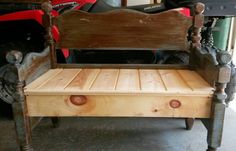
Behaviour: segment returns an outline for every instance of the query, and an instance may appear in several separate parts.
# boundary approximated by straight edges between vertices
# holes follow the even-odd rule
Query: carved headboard
[[[124,9],[119,9],[117,10],[109,11],[109,12],[93,14],[76,10],[69,11],[63,14],[56,18],[56,24],[59,28],[60,35],[60,39],[58,43],[57,42],[57,47],[62,48],[74,48],[83,49],[87,48],[92,49],[131,49],[138,50],[136,49],[151,50],[159,49],[164,50],[178,50],[189,51],[189,43],[187,39],[189,29],[192,25],[192,17],[186,16],[178,10],[176,9],[171,10],[160,13],[154,14],[148,14],[132,10]]]
[[[204,5],[199,3],[195,7],[195,12],[194,16],[189,16],[181,12],[181,8],[168,10],[160,13],[152,14],[143,13],[138,11],[127,9],[119,9],[102,13],[89,13],[77,10],[70,10],[56,17],[51,16],[52,6],[48,3],[43,3],[42,8],[45,13],[43,19],[47,33],[48,45],[50,46],[51,54],[52,68],[59,67],[75,67],[57,63],[56,56],[56,49],[65,48],[72,49],[87,50],[85,49],[94,50],[173,50],[190,52],[194,48],[201,47],[200,41],[201,39],[200,32],[204,21],[204,17],[202,14],[204,10]],[[60,40],[54,44],[51,31],[53,25],[57,25],[60,35]],[[87,67],[90,65],[81,65]]]

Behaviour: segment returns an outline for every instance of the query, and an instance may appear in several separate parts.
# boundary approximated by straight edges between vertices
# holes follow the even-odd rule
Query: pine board
[[[70,100],[70,96],[66,95],[57,95],[53,96],[27,96],[26,98],[27,102],[28,116],[50,116],[48,117],[57,116],[88,116],[117,117],[161,117],[190,118],[209,118],[210,116],[212,98],[208,97],[169,96],[152,96],[122,95],[98,95],[84,96],[86,99],[86,103],[82,105],[74,105]],[[170,101],[174,99],[181,101],[181,106],[178,108],[172,108],[170,105]]]
[[[214,88],[209,85],[206,81],[194,71],[188,70],[181,70],[147,69],[52,69],[40,77],[30,84],[26,86],[24,91],[26,95],[52,95],[56,94],[61,95],[100,95],[104,94],[111,95],[116,95],[124,94],[128,95],[133,94],[140,94],[178,95],[187,96],[185,95],[194,96],[212,96]]]

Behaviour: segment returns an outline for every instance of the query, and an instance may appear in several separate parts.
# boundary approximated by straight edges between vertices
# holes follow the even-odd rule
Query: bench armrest
[[[219,51],[215,50],[212,48],[209,49],[211,50],[206,50],[209,48],[204,48],[200,49],[196,48],[194,51],[193,49],[191,63],[193,67],[207,82],[213,86],[217,83],[227,84],[230,80],[230,74],[231,70],[228,64],[230,63],[231,59],[231,57],[229,53],[225,51]]]
[[[6,58],[9,64],[5,65],[0,68],[0,98],[6,102],[9,103],[13,103],[16,97],[15,94],[17,90],[17,85],[20,83],[24,85],[26,85],[36,79],[51,68],[51,62],[50,57],[49,48],[46,48],[45,50],[40,53],[37,53],[33,52],[29,53],[23,58],[22,52],[14,50],[9,52],[6,56]]]

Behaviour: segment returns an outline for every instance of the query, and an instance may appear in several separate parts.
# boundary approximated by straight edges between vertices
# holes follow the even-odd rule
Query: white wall
[[[121,1],[119,0],[105,0],[109,5],[113,6],[117,6],[117,7],[121,5]]]
[[[150,0],[127,0],[127,4],[128,6],[135,5],[145,4],[149,4],[150,2]]]
[[[146,4],[153,3],[154,0],[127,0],[127,2],[128,6],[135,5]],[[120,6],[121,2],[120,0],[105,0],[107,3],[113,6]],[[162,0],[157,0],[160,1]]]

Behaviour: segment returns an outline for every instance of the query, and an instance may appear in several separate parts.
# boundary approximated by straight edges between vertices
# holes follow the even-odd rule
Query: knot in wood
[[[70,96],[70,99],[71,103],[77,106],[79,106],[85,104],[87,101],[86,97],[81,95],[74,95]]]
[[[178,100],[174,99],[172,100],[171,100],[169,104],[170,106],[171,107],[175,109],[175,108],[179,108],[181,106],[181,102]]]

